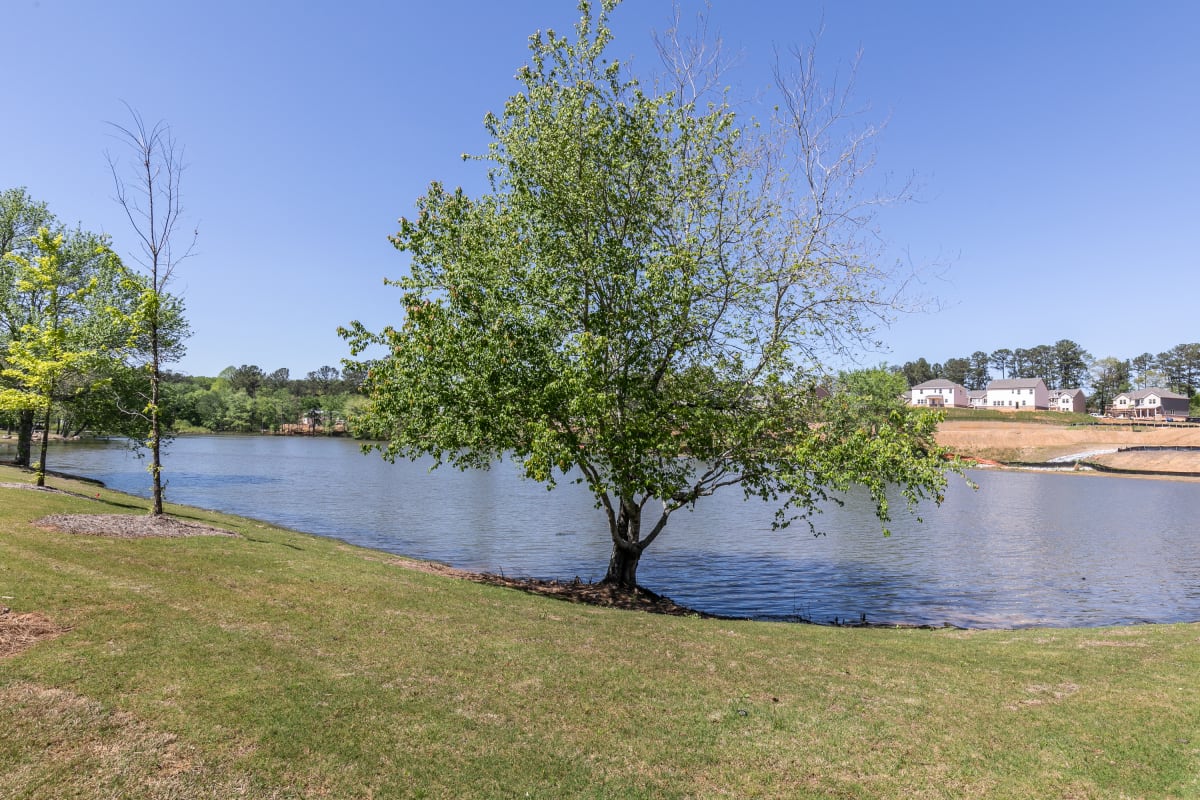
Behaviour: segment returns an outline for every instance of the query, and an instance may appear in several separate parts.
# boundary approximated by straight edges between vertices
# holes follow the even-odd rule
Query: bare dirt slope
[[[1182,446],[1200,447],[1200,427],[1157,427],[1104,424],[1085,426],[1064,426],[1026,422],[951,420],[942,423],[937,434],[938,443],[957,454],[985,458],[1005,462],[1041,462],[1072,455],[1089,454],[1089,460],[1116,467],[1167,471],[1200,472],[1200,452],[1122,453],[1102,454],[1095,452],[1141,446],[1161,447]]]

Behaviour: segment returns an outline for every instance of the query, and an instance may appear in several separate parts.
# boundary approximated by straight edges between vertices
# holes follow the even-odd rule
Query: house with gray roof
[[[1160,387],[1151,387],[1144,389],[1118,394],[1113,400],[1107,412],[1110,416],[1122,418],[1139,419],[1163,419],[1169,417],[1187,418],[1189,411],[1189,399],[1184,395],[1173,392]]]
[[[966,388],[961,385],[948,380],[939,378],[922,383],[912,387],[909,394],[909,405],[928,408],[966,408],[970,406]]]
[[[1086,397],[1081,389],[1055,389],[1049,391],[1049,409],[1057,411],[1082,413],[1086,411]]]
[[[1010,378],[991,381],[987,387],[987,408],[998,410],[1047,410],[1049,406],[1049,391],[1041,378]]]

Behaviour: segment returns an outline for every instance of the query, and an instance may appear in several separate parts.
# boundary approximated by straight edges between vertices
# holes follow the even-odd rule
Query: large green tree
[[[940,377],[955,383],[966,386],[970,378],[970,374],[971,364],[968,358],[947,358],[940,371]]]
[[[907,362],[901,367],[901,371],[910,387],[918,385],[937,378],[942,369],[942,364],[930,364],[923,356],[914,361]]]
[[[0,388],[10,391],[9,398],[42,396],[33,386],[43,384],[49,373],[33,365],[40,360],[45,368],[56,367],[45,355],[62,346],[69,352],[89,350],[103,357],[82,362],[88,369],[61,368],[48,404],[10,401],[6,415],[18,425],[16,463],[30,467],[35,412],[45,414],[53,411],[59,427],[76,431],[84,427],[98,432],[119,433],[139,438],[145,431],[120,410],[134,405],[139,382],[121,361],[138,347],[138,337],[130,320],[143,288],[136,276],[129,272],[110,249],[108,238],[79,228],[69,230],[60,225],[44,203],[33,201],[23,189],[12,189],[0,195],[0,341]],[[57,323],[49,310],[54,306],[64,321],[62,332],[70,331],[70,341],[53,342],[49,332]]]
[[[1080,344],[1068,339],[1061,339],[1054,344],[1055,378],[1057,388],[1069,389],[1082,387],[1087,381],[1089,368],[1093,360],[1091,355]]]
[[[934,417],[905,407],[897,394],[867,404],[817,392],[828,358],[874,344],[873,325],[894,308],[894,286],[864,244],[870,232],[869,205],[860,205],[864,137],[841,149],[833,145],[843,98],[820,92],[808,56],[797,59],[794,75],[779,69],[779,115],[757,127],[723,100],[650,90],[607,55],[609,2],[596,16],[584,1],[576,39],[540,32],[531,37],[531,60],[517,75],[521,87],[499,115],[488,115],[490,192],[474,198],[434,183],[419,201],[416,219],[402,219],[393,244],[411,257],[409,274],[397,281],[406,311],[403,323],[374,334],[357,322],[342,331],[356,353],[381,344],[387,355],[373,362],[365,383],[371,427],[389,437],[379,447],[386,458],[432,455],[436,463],[476,469],[510,457],[532,478],[550,484],[564,478],[585,482],[606,516],[612,547],[606,581],[635,588],[639,556],[663,531],[671,516],[726,486],[778,504],[780,525],[813,509],[830,493],[866,484],[886,521],[890,491],[897,487],[912,501],[942,491],[944,462],[932,440]]]
[[[75,250],[85,249],[90,252],[70,254],[65,235],[42,227],[31,239],[37,255],[31,257],[12,252],[4,256],[13,273],[15,289],[31,299],[29,317],[0,353],[0,376],[6,384],[0,387],[0,408],[34,413],[42,424],[42,435],[36,485],[43,486],[54,404],[75,403],[83,405],[112,383],[112,376],[135,337],[121,302],[135,296],[123,266],[102,238],[76,234],[71,240]]]
[[[1090,403],[1101,413],[1105,413],[1115,396],[1131,389],[1131,371],[1130,362],[1113,357],[1103,357],[1095,360],[1092,365],[1090,381],[1092,392]]]
[[[29,292],[20,290],[17,284],[18,262],[8,257],[13,256],[23,259],[35,259],[38,252],[32,241],[40,228],[57,229],[58,225],[45,202],[34,200],[24,188],[11,188],[0,193],[0,350],[5,350],[11,342],[19,340],[24,326],[32,322],[35,314],[37,298]],[[16,421],[18,434],[15,461],[20,466],[29,467],[31,463],[31,447],[35,412],[28,407],[7,412]]]
[[[1156,362],[1163,373],[1170,388],[1185,395],[1190,398],[1196,394],[1196,389],[1200,382],[1200,343],[1183,343],[1157,355]]]
[[[991,379],[990,372],[990,361],[989,354],[984,351],[975,351],[970,358],[970,365],[967,376],[967,380],[963,385],[970,390],[984,390]]]
[[[1159,373],[1157,369],[1157,361],[1154,354],[1146,352],[1130,359],[1131,369],[1131,379],[1134,386],[1138,389],[1146,388],[1154,385]]]
[[[1000,372],[1001,379],[1007,379],[1010,375],[1017,378],[1015,363],[1015,355],[1013,351],[1006,348],[1002,348],[991,353],[990,360],[990,365],[996,370]]]

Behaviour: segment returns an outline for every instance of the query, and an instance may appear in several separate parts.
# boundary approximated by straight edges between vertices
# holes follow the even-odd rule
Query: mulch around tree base
[[[679,616],[693,616],[712,619],[714,616],[678,604],[668,598],[643,588],[632,589],[614,584],[552,581],[527,578],[512,578],[485,573],[470,577],[475,582],[515,589],[529,593],[547,596],[571,602],[652,613]]]
[[[233,532],[196,523],[187,522],[168,516],[117,514],[60,514],[43,517],[33,523],[38,526],[77,535],[103,536],[113,538],[178,538],[200,536],[238,536]]]
[[[483,584],[508,588],[571,602],[613,608],[677,616],[691,616],[713,619],[721,617],[692,609],[678,604],[668,598],[643,588],[632,589],[605,583],[586,583],[579,580],[567,581],[546,580],[531,578],[515,578],[489,573],[476,573],[458,569],[438,563],[406,559],[396,559],[390,562],[395,565],[424,572],[467,580]]]

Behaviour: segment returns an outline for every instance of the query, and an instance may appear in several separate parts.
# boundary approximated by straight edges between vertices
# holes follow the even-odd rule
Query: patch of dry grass
[[[939,444],[958,454],[1003,461],[1043,462],[1054,458],[1092,450],[1139,446],[1200,446],[1200,427],[1133,427],[1126,425],[1057,426],[1032,422],[947,420],[940,423],[936,438]]]
[[[131,714],[66,690],[19,682],[0,687],[0,714],[8,747],[23,755],[0,773],[0,796],[52,800],[68,797],[89,798],[177,798],[181,800],[221,799],[250,796],[271,798],[284,796],[278,791],[247,795],[253,783],[249,775],[227,765],[213,762],[198,747],[181,742],[176,735],[157,729]]]
[[[0,608],[0,659],[12,656],[32,646],[38,642],[62,634],[65,629],[57,625],[41,614],[35,613],[14,614],[9,608]]]

